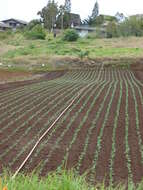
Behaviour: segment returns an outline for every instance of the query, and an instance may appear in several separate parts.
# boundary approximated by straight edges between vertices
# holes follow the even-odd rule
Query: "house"
[[[117,22],[117,18],[115,16],[107,15],[99,15],[102,16],[103,20],[102,24],[101,25],[101,26],[103,29],[107,27],[110,22]]]
[[[70,26],[76,27],[74,26],[80,26],[81,24],[81,19],[79,14],[71,13],[69,13],[70,17]]]
[[[81,19],[79,14],[64,12],[63,16],[61,13],[57,18],[56,23],[56,28],[59,29],[65,28],[64,29],[72,27],[70,28],[72,28],[76,26],[80,26],[81,24]]]
[[[15,19],[11,18],[11,19],[4,20],[1,22],[9,26],[14,30],[19,27],[23,27],[27,26],[28,23],[25,21]]]
[[[120,23],[121,23],[125,21],[126,19],[126,18],[123,13],[121,13],[117,12],[115,16],[119,24]]]
[[[94,27],[90,27],[87,25],[82,25],[80,26],[75,26],[74,28],[78,33],[80,37],[86,37],[89,33],[94,32],[96,32],[96,28]]]
[[[11,29],[11,27],[9,25],[2,22],[0,22],[0,31],[5,31]]]

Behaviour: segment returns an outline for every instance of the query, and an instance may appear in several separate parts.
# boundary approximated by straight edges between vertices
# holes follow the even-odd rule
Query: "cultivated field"
[[[50,171],[65,167],[69,169],[74,167],[79,174],[86,172],[88,173],[88,178],[90,182],[99,182],[105,179],[105,182],[112,184],[114,182],[127,182],[127,180],[135,182],[139,182],[143,176],[143,109],[143,84],[139,77],[136,77],[136,73],[129,70],[116,69],[98,67],[94,68],[87,68],[69,71],[59,78],[52,80],[48,80],[44,79],[36,83],[22,86],[17,86],[13,85],[13,88],[7,88],[2,85],[0,87],[0,159],[1,168],[8,167],[15,171],[21,164],[38,139],[55,120],[65,108],[66,108],[82,89],[82,92],[72,105],[54,126],[38,146],[22,170],[27,172],[32,171],[40,164],[40,174],[45,176]]]

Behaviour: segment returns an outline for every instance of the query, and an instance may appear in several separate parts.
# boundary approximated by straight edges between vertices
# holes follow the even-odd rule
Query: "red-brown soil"
[[[128,78],[131,82],[135,91],[139,114],[140,130],[141,137],[143,141],[143,131],[142,127],[143,123],[142,118],[143,110],[143,106],[137,89],[130,79],[129,72],[113,69],[114,78],[109,77],[113,71],[107,68],[101,74],[103,78],[112,79],[104,88],[101,92],[90,112],[88,111],[92,102],[102,86],[101,84],[95,91],[96,83],[94,88],[87,88],[82,94],[79,101],[77,99],[74,104],[69,110],[68,117],[62,120],[62,117],[54,127],[58,127],[54,132],[54,128],[50,131],[51,137],[49,138],[50,133],[43,139],[38,147],[26,164],[23,169],[25,172],[29,172],[36,168],[40,163],[44,168],[41,167],[41,175],[46,175],[49,171],[54,170],[60,165],[74,137],[75,132],[82,122],[85,117],[87,117],[86,121],[83,124],[78,132],[73,144],[71,145],[66,163],[66,168],[76,167],[79,157],[83,150],[85,145],[85,140],[92,123],[93,122],[107,92],[111,81],[114,85],[115,79],[119,80],[117,86],[107,121],[103,133],[101,141],[101,148],[97,159],[97,163],[95,171],[95,182],[99,182],[103,180],[108,184],[109,180],[110,164],[112,145],[112,136],[115,118],[120,91],[120,87],[119,82]],[[81,82],[86,80],[80,80],[76,82],[78,83],[72,82],[72,76],[70,81],[67,80],[64,87],[58,88],[56,93],[55,82],[54,80],[53,85],[52,92],[49,91],[33,104],[33,108],[30,112],[26,114],[20,119],[17,118],[28,110],[26,109],[9,117],[10,113],[9,110],[13,107],[8,107],[4,111],[8,113],[5,117],[5,121],[0,123],[0,137],[2,142],[4,139],[5,143],[0,143],[0,169],[9,165],[14,172],[19,167],[38,138],[42,134],[40,130],[44,131],[49,127],[59,114],[68,104],[69,100],[73,98],[76,93],[86,84]],[[128,179],[128,175],[127,162],[125,154],[125,123],[126,89],[124,81],[123,84],[121,106],[119,111],[118,124],[116,131],[115,147],[116,149],[113,167],[113,172],[114,174],[113,179],[115,183],[123,182],[126,183]],[[129,156],[131,157],[131,169],[134,182],[139,182],[143,176],[143,166],[141,162],[141,156],[138,135],[137,136],[136,120],[135,105],[131,88],[128,82],[129,94],[128,92],[129,110],[128,112],[129,116],[129,139],[128,143],[130,148]],[[81,174],[87,171],[90,175],[90,170],[92,166],[94,156],[97,149],[97,142],[105,116],[113,91],[113,84],[104,104],[104,106],[89,139],[88,148],[81,164],[79,173]],[[29,84],[31,84],[42,81],[47,81],[47,89],[48,87],[48,80],[56,78],[65,75],[62,71],[61,73],[54,73],[45,75],[42,79],[28,81],[21,83],[22,82],[0,86],[0,105],[4,100],[2,96],[7,90],[16,92],[18,87]],[[3,157],[1,155],[11,147],[24,133],[28,128],[29,130],[28,134],[24,135],[18,143]],[[39,111],[38,115],[33,118],[19,130],[18,128],[32,116],[37,111]],[[6,130],[2,130],[10,121],[14,122]],[[6,139],[16,129],[18,129],[16,133],[7,140]],[[89,72],[87,79],[89,79],[93,71],[86,71]],[[2,116],[3,112],[3,108],[0,108],[0,117]],[[136,71],[134,71],[135,75],[140,82],[142,82],[141,78],[136,76]],[[22,99],[19,103],[18,109],[21,109]],[[65,133],[60,140],[59,138],[65,129]],[[139,85],[139,87],[143,96],[143,88]],[[45,100],[46,96],[50,98],[46,102],[42,103]],[[66,128],[71,121],[71,124],[67,132]],[[74,88],[79,82],[79,86],[76,90]],[[39,104],[41,100],[41,105],[34,108],[34,106]],[[32,95],[27,104],[32,101]],[[15,99],[11,97],[11,101],[13,100],[16,105]],[[74,117],[79,110],[78,117]],[[84,105],[88,97],[89,99],[85,105]],[[29,88],[29,95],[32,93]],[[30,110],[30,105],[26,107]],[[49,120],[49,124],[45,126],[45,125]],[[58,139],[59,143],[55,146]],[[11,95],[7,94],[7,98]],[[47,115],[43,116],[47,111]],[[29,129],[33,124],[33,128]],[[29,146],[25,146],[30,142]],[[23,151],[20,155],[21,149]],[[38,154],[35,152],[39,150]],[[44,163],[45,159],[48,161]],[[35,90],[35,96],[37,95]],[[16,157],[17,159],[13,162]],[[70,96],[70,91],[72,92]]]
[[[12,89],[19,87],[36,83],[40,82],[44,80],[52,80],[58,78],[62,76],[67,72],[65,71],[58,71],[48,72],[45,74],[35,74],[28,72],[11,72],[3,70],[0,70],[0,91]],[[15,81],[17,82],[14,82]]]

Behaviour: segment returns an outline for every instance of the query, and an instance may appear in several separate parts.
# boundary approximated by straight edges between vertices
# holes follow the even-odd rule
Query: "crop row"
[[[25,110],[26,109],[28,109],[28,112],[30,112],[30,110],[28,108],[34,104],[35,101],[35,104],[37,100],[38,101],[41,96],[41,100],[47,98],[43,96],[46,95],[47,97],[47,93],[49,90],[49,96],[48,96],[50,100],[52,94],[52,98],[53,97],[57,95],[61,92],[61,88],[65,86],[65,88],[65,89],[62,90],[66,90],[66,88],[70,88],[69,87],[74,85],[72,84],[66,85],[66,87],[64,83],[60,86],[57,87],[59,88],[55,88],[52,84],[53,87],[52,91],[49,87],[46,86],[45,88],[41,88],[39,91],[35,91],[34,93],[29,96],[31,97],[23,97],[23,99],[19,101],[19,99],[16,101],[13,100],[11,104],[7,104],[7,106],[2,109],[1,107],[1,111],[3,110],[2,114],[1,115],[1,124],[6,120],[10,119],[9,118],[8,116],[7,118],[8,113],[11,113],[9,114],[12,119],[14,116],[15,115],[19,112],[21,112]],[[11,124],[12,123],[7,124],[10,126]],[[8,107],[12,107],[11,109]],[[21,101],[21,105],[20,103]],[[13,120],[12,122],[14,122]],[[75,86],[76,88],[76,85]],[[33,100],[34,98],[34,101]]]
[[[65,96],[65,100],[66,100],[66,96],[65,95],[73,90],[73,87],[69,87],[71,88],[63,88],[60,90],[55,94],[51,94],[51,96],[50,97],[47,93],[47,91],[44,92],[45,96],[41,97],[40,95],[34,100],[30,106],[30,109],[28,109],[24,112],[23,112],[20,110],[17,111],[17,112],[10,114],[16,119],[12,119],[10,123],[10,120],[7,125],[6,125],[2,128],[0,130],[1,133],[6,130],[13,124],[17,122],[22,120],[23,117],[27,114],[27,115],[32,112],[33,113],[34,113],[30,118],[30,115],[26,121],[27,125],[34,117],[38,117],[39,112],[40,113],[47,108],[47,105],[52,104],[52,103],[57,101],[63,96]],[[12,132],[7,138],[3,139],[0,143],[0,145],[5,142],[7,141],[17,132],[23,127],[25,126],[25,123],[22,123],[22,125],[16,128]],[[73,93],[74,93],[81,88],[80,85],[75,85]],[[15,118],[14,115],[19,112],[23,113],[22,114]],[[60,93],[60,96],[56,96],[56,95]],[[53,97],[54,101],[50,101]],[[29,103],[28,105],[24,107],[29,107]],[[42,107],[42,109],[37,109],[40,107]],[[34,112],[34,110],[37,110],[37,112]],[[33,106],[34,104],[35,102],[35,106]],[[9,117],[5,118],[8,119],[8,118]],[[23,111],[23,108],[22,109]]]
[[[45,145],[46,147],[46,145],[50,139],[50,138],[52,135],[56,130],[54,130],[58,128],[56,127],[60,128],[59,127],[57,124],[56,126],[53,131],[53,132],[50,133],[50,137],[49,135],[45,142],[44,144],[43,142],[39,149],[37,149],[35,155],[33,157],[39,156],[38,155],[42,149],[42,147],[43,149]],[[61,122],[63,122],[68,116],[69,118],[69,115],[71,111],[70,109],[65,116],[63,118]],[[80,102],[82,100],[80,99],[85,97],[81,97],[80,98],[76,104],[74,104],[74,105],[72,109],[73,110]],[[73,122],[73,118],[72,117],[70,122]],[[91,92],[91,89],[87,90],[89,91],[90,90]],[[29,162],[32,162],[32,158],[31,161]],[[83,109],[82,106],[81,109]],[[86,94],[88,93],[87,91]],[[70,125],[69,123],[68,126]],[[100,85],[100,82],[99,83]]]
[[[94,107],[95,105],[96,107],[96,102],[101,93],[104,89],[107,84],[108,86],[108,83],[104,83],[106,84],[103,84],[99,91],[96,94],[93,100],[90,105],[90,106],[84,116],[82,120],[74,132],[72,139],[69,144],[67,148],[66,147],[66,151],[60,167],[61,169],[67,161],[69,156],[69,154],[73,145],[75,142],[80,132],[81,132],[84,125],[88,118],[90,113]],[[79,113],[80,112],[77,112],[77,116],[75,114],[75,117],[76,117],[78,117]],[[95,93],[95,92],[93,89],[93,94],[91,93],[93,96]],[[72,126],[72,123],[75,121],[71,121],[73,122],[69,125]],[[46,167],[46,163],[45,161],[45,165]],[[73,119],[75,120],[76,118]],[[88,98],[87,99],[88,101]]]
[[[37,157],[41,151],[47,144],[47,143],[57,130],[61,128],[59,127],[62,126],[57,124],[53,129],[46,139],[47,140],[43,142],[40,147],[36,150],[35,154],[31,157],[30,163],[32,163],[34,157]],[[92,83],[91,87],[88,87],[90,88],[86,90],[88,91],[84,91],[82,95],[75,104],[74,104],[72,108],[74,109],[76,108],[79,103],[80,105],[80,103],[82,100],[86,95],[87,94],[93,89],[94,85]],[[69,109],[65,116],[62,118],[62,121],[60,121],[61,125],[64,120],[66,116],[67,118],[67,114],[69,116],[71,112],[71,109]],[[99,82],[99,85],[97,86],[99,86],[104,82]],[[72,121],[72,118],[71,119]],[[68,126],[67,127],[68,129]]]
[[[22,137],[26,136],[30,130],[31,130],[33,126],[34,128],[34,124],[38,123],[42,118],[48,115],[51,111],[55,109],[56,105],[55,103],[55,106],[50,108],[51,109],[47,109],[47,113],[46,111],[39,119],[38,117],[38,116],[41,112],[47,108],[47,105],[52,104],[56,102],[57,102],[62,105],[63,99],[61,99],[63,95],[65,97],[64,103],[65,101],[67,105],[70,97],[75,94],[76,91],[81,88],[79,85],[78,85],[73,88],[73,87],[66,91],[63,88],[61,95],[56,97],[56,98],[51,101],[50,100],[48,96],[46,95],[47,98],[40,102],[39,104],[35,105],[35,108],[39,107],[40,105],[41,109],[37,109],[37,111],[35,111],[31,117],[30,117],[24,122],[16,128],[13,131],[8,137],[3,140],[4,142],[1,143],[3,143],[8,140],[13,136],[22,128],[27,124],[34,118],[38,118],[36,121],[36,123],[32,123],[32,125],[25,130],[25,131],[20,138],[15,141],[12,146],[0,155],[0,159],[1,158],[4,156],[22,139]],[[3,128],[3,129],[7,129],[8,128],[10,123],[8,125]],[[21,117],[26,114],[24,112],[20,117],[19,119],[21,120]],[[67,103],[65,100],[68,99]],[[34,109],[33,107],[30,109]],[[29,110],[26,111],[29,112]],[[47,101],[48,99],[48,103]],[[13,123],[13,120],[12,121]]]
[[[24,149],[24,147],[22,148],[23,150],[21,150],[21,152],[17,155],[13,161],[12,163],[15,162],[14,160],[16,160],[19,155],[22,154],[23,151]],[[48,122],[45,127],[50,123],[51,119],[51,117],[49,121],[48,119]],[[44,128],[43,128],[37,133],[40,134],[43,130]],[[32,139],[33,143],[35,139]],[[32,144],[30,142],[27,144]],[[55,105],[55,107],[57,106],[59,105]],[[71,93],[70,96],[72,97]],[[61,112],[61,109],[60,110]],[[55,118],[55,117],[54,116],[54,118]],[[40,119],[41,119],[41,118],[40,117]],[[13,147],[13,146],[12,145],[12,147]]]
[[[36,150],[36,152],[33,157],[37,157],[47,144],[51,137],[52,137],[53,133],[55,133],[58,127],[59,129],[61,125],[62,127],[62,122],[64,122],[64,120],[68,117],[69,117],[71,111],[77,107],[80,103],[84,98],[86,95],[88,93],[94,88],[92,84],[92,87],[83,93],[81,97],[78,99],[77,103],[73,105],[72,110],[69,110],[65,115],[60,122],[60,125],[57,124],[53,131],[49,134],[51,135],[47,137],[45,141],[41,144],[40,148]],[[54,146],[53,147],[50,151],[48,155],[48,157],[49,159],[52,153],[55,149],[62,138],[65,134],[70,128],[71,124],[77,116],[77,114],[81,112],[85,107],[85,105],[84,105],[79,109],[78,113],[74,114],[76,115],[72,117],[70,121],[67,125],[65,129],[64,129],[62,133],[57,139]],[[100,82],[97,88],[102,84]],[[88,100],[85,100],[87,101],[83,104],[87,104]],[[89,98],[93,95],[91,94]]]
[[[135,110],[135,116],[136,126],[136,130],[138,138],[138,142],[140,150],[142,163],[143,163],[143,144],[140,132],[140,128],[141,124],[140,126],[139,115],[139,113],[138,109],[139,111],[136,95],[135,90],[133,84],[128,80],[129,85],[130,85],[133,97]]]
[[[105,116],[103,122],[102,126],[101,127],[99,135],[97,141],[97,147],[95,151],[93,160],[91,168],[91,174],[90,179],[92,183],[94,180],[94,175],[96,170],[96,166],[97,164],[98,158],[101,148],[102,138],[105,127],[108,120],[108,119],[112,105],[112,104],[115,94],[117,87],[117,81],[114,85],[113,92],[111,96],[111,98],[108,104],[108,105]]]
[[[10,104],[8,104],[4,107],[3,107],[0,109],[1,113],[0,115],[1,119],[0,123],[4,122],[6,118],[7,120],[8,118],[7,119],[8,114],[11,115],[16,114],[14,113],[20,112],[31,105],[34,104],[35,100],[36,102],[38,98],[39,100],[39,97],[46,98],[43,96],[49,92],[49,95],[54,95],[57,91],[58,93],[60,89],[61,90],[62,85],[59,89],[59,86],[58,88],[50,89],[46,87],[36,91],[32,94],[29,95],[31,96],[25,97],[23,96],[21,100],[19,102],[19,99],[15,100],[16,101],[12,100]],[[65,90],[71,86],[69,85],[67,86],[63,85],[64,88],[65,86]]]

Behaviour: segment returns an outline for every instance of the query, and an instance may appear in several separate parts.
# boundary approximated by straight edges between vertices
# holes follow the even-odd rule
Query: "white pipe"
[[[30,157],[41,141],[53,127],[65,113],[73,104],[77,98],[81,95],[84,90],[90,86],[90,85],[99,81],[100,73],[103,68],[103,63],[99,72],[99,75],[96,81],[89,84],[82,88],[77,94],[77,95],[71,102],[64,110],[51,125],[44,133],[39,139],[33,147],[32,149],[28,155],[17,170],[16,171],[12,177],[12,179],[14,179],[26,163],[27,161]]]

